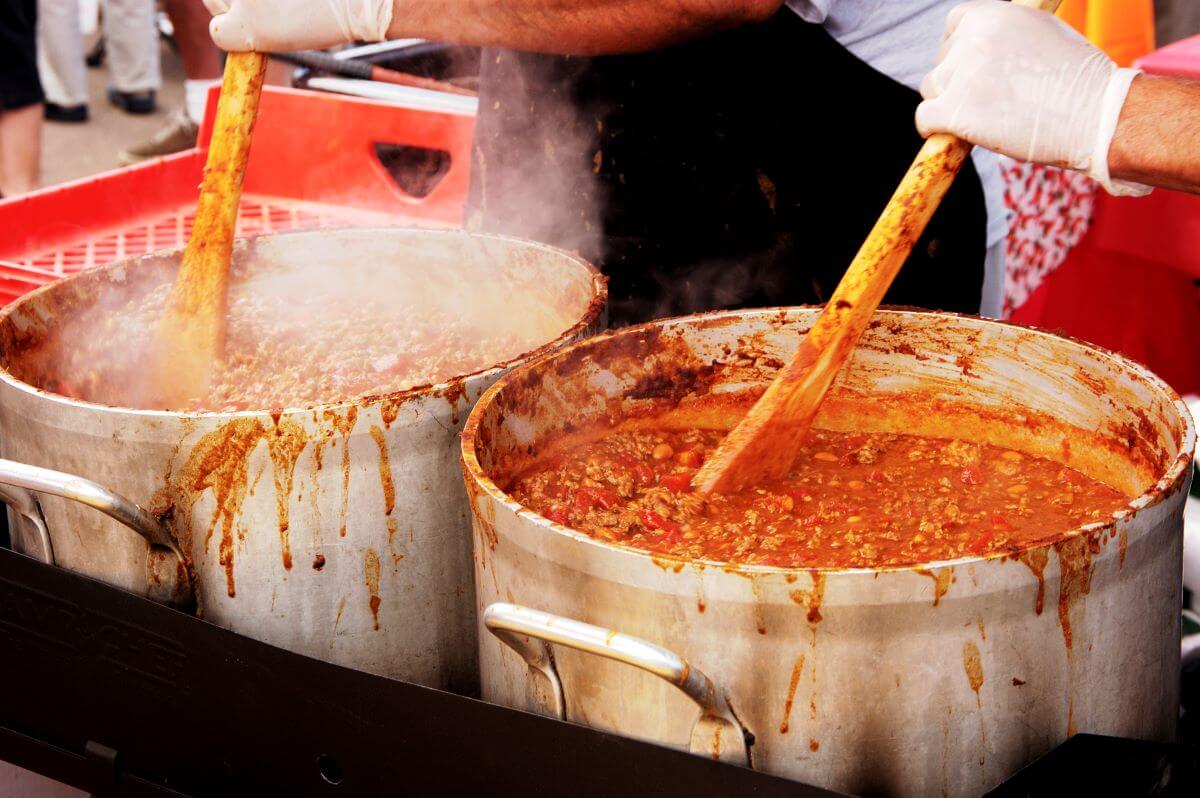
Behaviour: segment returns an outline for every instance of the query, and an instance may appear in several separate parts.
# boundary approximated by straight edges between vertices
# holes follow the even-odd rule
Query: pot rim
[[[709,312],[666,318],[606,332],[576,342],[528,361],[499,379],[476,401],[460,437],[461,457],[465,475],[479,489],[515,515],[524,516],[550,533],[610,552],[659,565],[666,563],[716,569],[750,575],[796,575],[802,573],[875,576],[880,573],[928,571],[1013,558],[1024,552],[1045,547],[1084,535],[1111,529],[1145,509],[1160,503],[1190,475],[1195,455],[1196,434],[1195,421],[1177,392],[1149,369],[1121,355],[1091,343],[1031,325],[970,315],[904,306],[881,306],[875,317],[885,314],[902,317],[917,315],[1006,326],[1065,341],[1113,361],[1163,394],[1169,401],[1184,424],[1177,445],[1180,453],[1157,481],[1106,519],[1083,525],[1016,550],[937,561],[873,567],[792,567],[737,563],[705,559],[687,559],[622,544],[605,542],[553,521],[514,500],[493,481],[483,469],[476,454],[479,429],[484,412],[515,379],[577,349],[669,324],[721,321],[730,318],[789,316],[796,310],[821,310],[821,305],[798,305]]]
[[[135,416],[149,418],[233,420],[271,415],[286,416],[315,412],[335,412],[387,402],[399,402],[420,397],[452,394],[472,381],[489,378],[530,361],[542,358],[583,333],[599,319],[607,304],[608,295],[607,278],[592,264],[577,254],[544,243],[507,235],[401,225],[388,227],[327,228],[235,239],[234,246],[266,238],[272,239],[337,232],[371,233],[376,232],[392,233],[399,231],[434,236],[463,236],[518,244],[562,257],[580,267],[590,276],[592,296],[582,316],[573,324],[553,339],[529,351],[477,370],[437,383],[417,386],[384,394],[372,394],[333,402],[277,409],[256,409],[233,411],[180,411],[113,406],[68,397],[39,388],[16,378],[4,364],[0,363],[0,382],[26,395],[48,401],[55,405],[120,416]],[[182,247],[157,251],[115,261],[95,269],[85,270],[40,287],[0,309],[0,325],[28,303],[71,282],[89,276],[96,280],[96,273],[132,266],[145,259],[158,258],[182,252]]]

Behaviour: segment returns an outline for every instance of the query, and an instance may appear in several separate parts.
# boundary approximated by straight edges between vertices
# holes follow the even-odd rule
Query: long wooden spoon
[[[207,392],[215,366],[224,348],[228,276],[240,197],[267,60],[261,53],[229,53],[193,225],[178,274],[157,329],[156,354],[151,388],[156,403],[172,409]]]
[[[692,480],[694,487],[702,494],[731,493],[761,482],[783,478],[790,470],[829,387],[869,323],[881,301],[972,149],[970,143],[944,133],[928,138],[823,310],[797,351],[745,417],[728,435]],[[1017,4],[1053,12],[1061,0],[1014,0]]]

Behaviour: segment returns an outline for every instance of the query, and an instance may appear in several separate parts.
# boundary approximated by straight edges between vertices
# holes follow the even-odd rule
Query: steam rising
[[[558,254],[506,241],[455,234],[396,230],[353,230],[290,235],[252,241],[236,253],[230,288],[229,327],[225,357],[211,394],[193,400],[187,410],[278,409],[317,405],[433,384],[517,357],[558,337],[584,315],[594,294],[590,272]],[[51,330],[21,347],[23,353],[7,363],[14,375],[39,387],[104,404],[149,407],[155,390],[144,382],[154,331],[178,258],[150,258],[127,269],[86,275],[59,286],[58,303],[42,296],[40,305],[55,306]]]

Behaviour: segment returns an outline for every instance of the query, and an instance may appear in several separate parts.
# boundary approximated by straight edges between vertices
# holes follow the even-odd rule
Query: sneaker
[[[198,127],[182,110],[172,116],[171,120],[148,140],[127,148],[119,153],[119,158],[122,165],[129,165],[152,158],[168,155],[195,147],[198,139]]]
[[[156,94],[154,90],[130,92],[124,92],[110,87],[107,92],[109,100],[112,104],[130,114],[148,114],[156,110]]]
[[[88,121],[88,108],[86,104],[65,106],[47,101],[44,105],[44,118],[49,121],[65,123],[82,123]]]

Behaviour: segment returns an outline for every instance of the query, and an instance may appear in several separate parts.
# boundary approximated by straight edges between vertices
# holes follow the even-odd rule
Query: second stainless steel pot
[[[1193,423],[1175,393],[1142,368],[1117,356],[1037,330],[942,314],[881,311],[822,409],[818,427],[967,438],[1061,460],[1136,497],[1117,518],[1043,541],[1018,554],[883,569],[805,570],[678,560],[611,544],[571,531],[519,505],[501,489],[508,468],[521,466],[548,439],[643,412],[704,418],[709,396],[761,387],[789,357],[818,312],[796,309],[714,314],[626,329],[585,341],[515,371],[482,397],[463,435],[463,456],[474,518],[483,695],[489,700],[679,747],[857,795],[980,795],[1077,731],[1159,740],[1173,737],[1178,708],[1181,529],[1194,449]]]

